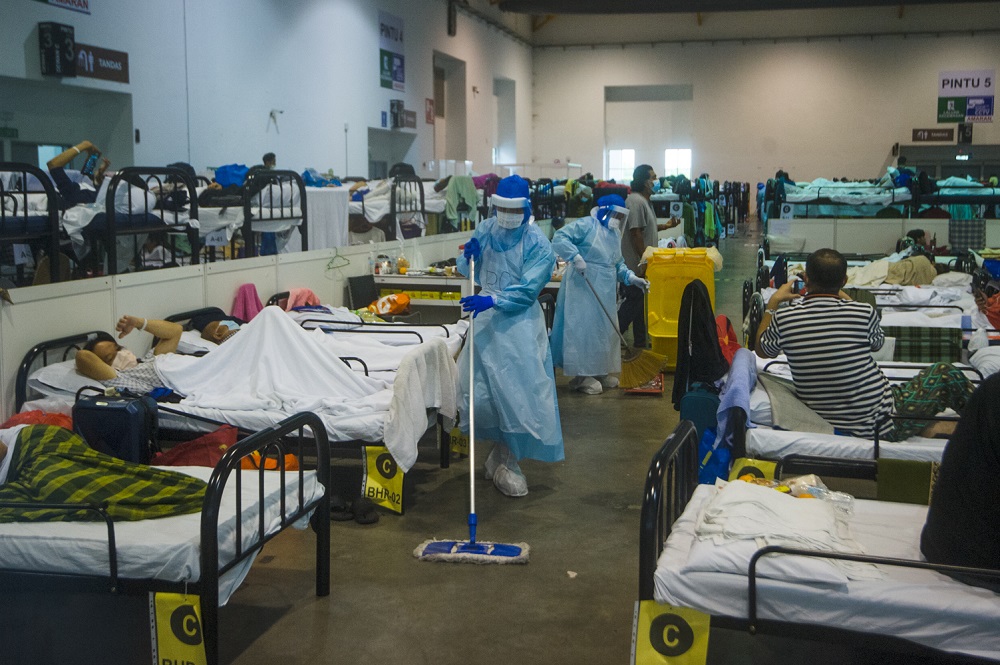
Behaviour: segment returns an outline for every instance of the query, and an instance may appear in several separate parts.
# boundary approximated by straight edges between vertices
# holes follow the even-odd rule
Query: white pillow
[[[985,378],[997,373],[1000,369],[1000,347],[986,347],[975,352],[969,359],[970,364],[981,372]]]
[[[937,286],[953,286],[966,287],[970,285],[972,280],[972,275],[961,272],[947,272],[936,276],[932,281],[932,285]]]
[[[77,373],[74,360],[68,360],[40,368],[29,376],[28,386],[33,389],[46,395],[65,394],[75,395],[80,388],[87,386],[101,387],[100,382]]]

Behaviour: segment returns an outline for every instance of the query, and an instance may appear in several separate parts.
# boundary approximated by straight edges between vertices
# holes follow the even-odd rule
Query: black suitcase
[[[78,390],[72,412],[74,429],[93,449],[129,462],[149,464],[152,449],[158,449],[157,438],[158,417],[156,400],[148,396],[124,396],[110,397],[102,394],[84,397],[80,394],[87,390],[96,391],[100,389],[84,387]]]

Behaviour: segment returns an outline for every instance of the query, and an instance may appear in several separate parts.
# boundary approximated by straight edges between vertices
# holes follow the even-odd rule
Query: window
[[[610,149],[608,155],[608,178],[617,182],[630,182],[635,166],[635,149]]]
[[[670,176],[683,175],[691,180],[692,162],[692,149],[665,149],[665,164],[663,173],[663,177]]]

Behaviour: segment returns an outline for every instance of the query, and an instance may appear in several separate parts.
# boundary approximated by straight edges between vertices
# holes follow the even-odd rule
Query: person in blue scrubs
[[[562,367],[565,375],[572,377],[570,388],[593,396],[617,385],[621,364],[618,333],[607,315],[616,311],[616,282],[647,289],[648,283],[626,267],[622,256],[620,227],[629,213],[624,201],[619,195],[608,195],[599,199],[590,216],[581,218],[557,231],[552,241],[553,251],[568,264],[559,291],[554,322],[550,338],[555,366]]]
[[[556,394],[553,365],[543,312],[537,298],[552,274],[556,259],[549,240],[531,220],[528,182],[516,175],[501,180],[492,201],[496,213],[479,224],[457,261],[458,272],[469,276],[469,259],[475,259],[475,277],[482,290],[461,300],[463,310],[475,317],[474,378],[469,373],[468,344],[459,356],[459,409],[461,430],[468,433],[470,380],[475,380],[476,437],[496,442],[485,463],[485,474],[504,495],[515,497],[527,495],[529,486],[518,462],[526,458],[551,463],[565,458]]]

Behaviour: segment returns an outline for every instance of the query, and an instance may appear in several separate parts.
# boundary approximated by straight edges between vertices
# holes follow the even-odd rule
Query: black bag
[[[145,464],[149,463],[152,449],[159,450],[157,439],[158,417],[156,400],[148,396],[125,396],[111,397],[100,394],[95,396],[81,397],[82,392],[88,390],[104,393],[100,388],[85,387],[78,390],[72,412],[74,429],[91,448],[126,461]]]

